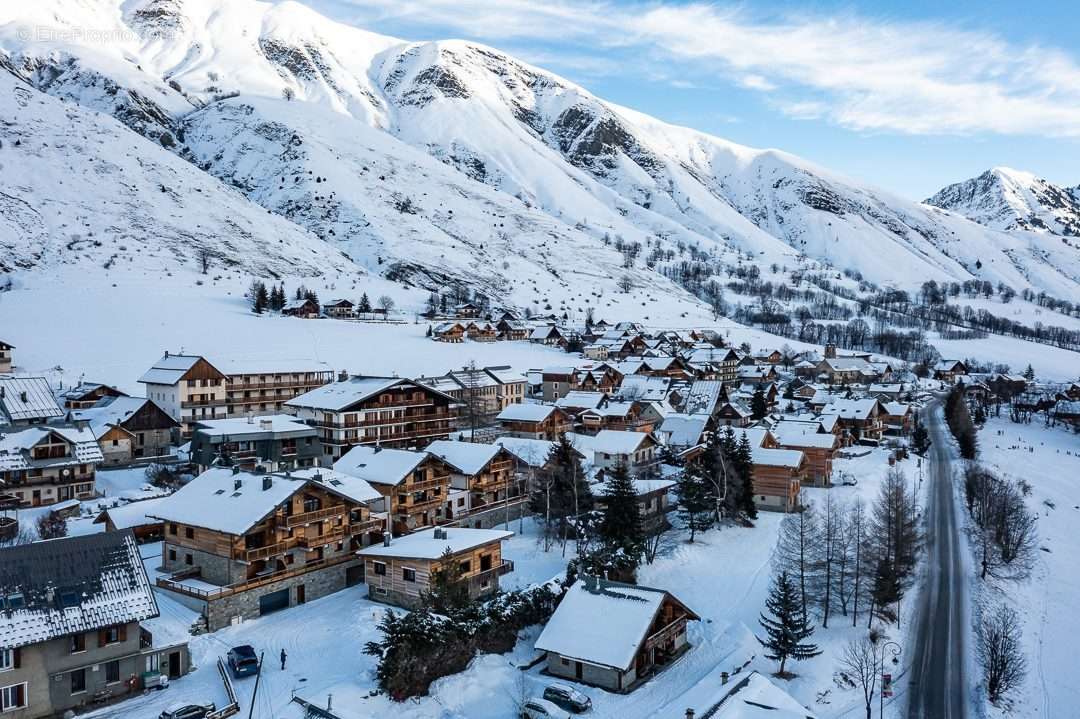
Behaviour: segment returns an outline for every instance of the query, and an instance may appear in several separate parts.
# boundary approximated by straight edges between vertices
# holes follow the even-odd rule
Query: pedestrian
[[[285,670],[287,656],[286,652],[283,647],[281,651],[280,656],[281,666],[281,670]]]

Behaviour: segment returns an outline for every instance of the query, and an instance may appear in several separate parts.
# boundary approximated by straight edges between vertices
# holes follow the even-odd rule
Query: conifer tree
[[[1035,378],[1035,372],[1032,365],[1029,363],[1023,374],[1024,378],[1029,381],[1033,381]]]
[[[357,306],[357,311],[360,313],[369,313],[373,310],[369,299],[365,291],[362,295]]]
[[[912,433],[912,450],[919,455],[925,455],[931,444],[928,431],[923,423],[916,417],[915,422],[915,426]]]
[[[781,573],[773,582],[765,605],[771,617],[762,612],[759,616],[759,623],[765,630],[766,638],[758,637],[758,640],[766,650],[765,657],[779,662],[778,677],[788,676],[784,670],[788,659],[799,661],[815,657],[822,653],[817,645],[805,642],[814,633],[814,627],[807,620],[800,607],[798,592],[786,573]]]
[[[439,561],[438,568],[432,572],[429,591],[423,597],[425,607],[434,612],[441,614],[451,614],[467,606],[470,601],[467,582],[463,581],[463,569],[460,562],[455,557],[448,545]]]
[[[754,498],[755,492],[753,480],[753,465],[752,450],[748,437],[744,431],[736,450],[733,459],[734,470],[739,479],[736,506],[748,519],[757,519],[757,512]]]
[[[593,510],[593,497],[582,466],[579,454],[567,437],[563,433],[552,447],[547,469],[542,472],[531,498],[531,510],[541,518],[549,532],[556,530],[565,539],[570,521],[578,515]]]
[[[694,542],[696,533],[709,528],[715,518],[714,503],[708,481],[705,476],[706,470],[699,462],[695,462],[686,467],[677,482],[676,490],[678,497],[679,507],[678,511],[690,532],[689,542]]]
[[[605,487],[603,517],[600,526],[600,534],[604,541],[614,550],[621,550],[636,563],[644,549],[644,531],[635,487],[626,464],[620,461],[610,472]]]
[[[257,314],[261,314],[266,311],[269,305],[269,296],[265,284],[261,281],[256,279],[252,281],[249,291],[249,298],[252,304],[252,311]]]
[[[764,418],[768,413],[768,404],[763,390],[759,387],[754,392],[751,399],[751,415],[752,419],[757,420]]]

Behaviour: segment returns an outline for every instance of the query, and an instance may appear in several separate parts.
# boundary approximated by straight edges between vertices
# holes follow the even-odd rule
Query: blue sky
[[[464,38],[489,44],[570,79],[604,99],[750,146],[779,148],[912,199],[922,199],[942,187],[1000,164],[1026,170],[1066,186],[1080,185],[1080,5],[1059,1],[1028,3],[972,0],[842,3],[828,0],[731,3],[663,0],[307,0],[316,9],[338,20],[409,40]]]

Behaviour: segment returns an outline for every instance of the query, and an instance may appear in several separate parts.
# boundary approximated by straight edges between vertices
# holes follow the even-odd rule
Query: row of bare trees
[[[1037,542],[1037,517],[1026,505],[1025,498],[1030,492],[1030,487],[1024,482],[1000,477],[977,464],[971,462],[965,470],[964,483],[965,502],[973,521],[976,532],[974,543],[981,565],[981,578],[1022,579],[1027,577],[1034,562]]]
[[[869,626],[875,615],[890,622],[898,619],[894,609],[910,578],[921,542],[918,510],[914,491],[901,470],[894,468],[886,477],[877,498],[869,509],[860,499],[850,503],[839,502],[828,493],[820,506],[808,502],[802,511],[785,517],[774,561],[777,571],[786,573],[797,586],[803,614],[816,613],[825,629],[837,613],[850,619],[853,627],[864,614]]]

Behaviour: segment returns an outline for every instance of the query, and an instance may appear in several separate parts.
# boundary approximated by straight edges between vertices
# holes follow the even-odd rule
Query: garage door
[[[364,582],[365,578],[364,574],[365,566],[362,562],[361,564],[351,566],[346,568],[345,577],[345,581],[346,587],[351,587]]]
[[[265,615],[289,607],[290,589],[283,589],[261,596],[259,600],[260,615]]]

